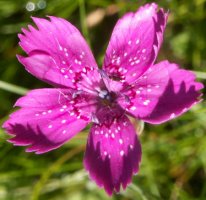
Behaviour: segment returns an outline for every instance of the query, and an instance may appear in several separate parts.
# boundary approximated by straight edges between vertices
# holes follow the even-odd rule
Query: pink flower
[[[49,20],[32,17],[37,27],[28,26],[28,30],[22,29],[23,34],[19,34],[21,48],[27,53],[27,57],[18,56],[18,60],[24,65],[26,70],[38,78],[50,84],[56,88],[38,89],[32,90],[25,96],[17,100],[15,105],[22,108],[13,113],[3,126],[10,135],[15,136],[9,140],[15,145],[29,146],[25,151],[39,154],[44,153],[59,147],[69,140],[93,121],[89,135],[84,160],[84,165],[91,178],[110,195],[115,191],[119,191],[121,186],[125,189],[131,181],[133,174],[137,173],[141,159],[141,147],[135,129],[129,120],[127,116],[131,116],[149,123],[158,124],[176,117],[187,111],[191,106],[199,101],[200,94],[199,90],[203,87],[201,83],[196,83],[194,73],[179,69],[178,65],[164,61],[154,64],[163,39],[163,35],[168,15],[163,9],[159,9],[155,3],[143,6],[135,13],[128,13],[118,21],[113,31],[105,56],[102,70],[98,68],[94,58],[87,44],[77,29],[64,19],[53,17]]]

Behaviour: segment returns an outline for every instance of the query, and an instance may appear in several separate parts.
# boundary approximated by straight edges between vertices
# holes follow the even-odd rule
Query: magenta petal
[[[159,99],[165,90],[169,80],[169,73],[168,68],[164,66],[166,65],[161,64],[157,65],[154,65],[149,68],[143,75],[138,78],[136,82],[132,85],[129,85],[126,87],[121,91],[121,95],[118,99],[119,106],[120,104],[124,110],[126,110],[134,116],[138,118],[143,118],[146,116],[150,115],[150,114],[158,103]],[[171,64],[170,67],[173,70],[177,68],[176,64]]]
[[[195,76],[191,71],[182,70],[175,64],[170,63],[166,60],[155,65],[150,68],[142,75],[131,89],[126,91],[124,94],[129,97],[131,101],[129,103],[122,100],[121,98],[119,102],[125,109],[127,109],[130,114],[147,122],[157,124],[167,121],[176,117],[187,111],[191,106],[198,102],[201,95],[199,91],[203,86],[201,83],[195,82]]]
[[[120,118],[114,120],[113,124],[110,125],[110,127],[103,125],[98,125],[94,124],[91,129],[90,136],[89,134],[88,141],[86,151],[84,159],[84,165],[90,176],[97,184],[98,186],[103,187],[110,196],[114,191],[119,192],[121,184],[125,190],[127,185],[131,182],[132,175],[138,172],[139,164],[141,160],[141,147],[136,134],[133,126],[125,115]]]
[[[198,82],[195,82],[195,76],[192,72],[184,70],[178,69],[177,69],[172,72],[171,72],[169,81],[164,92],[161,96],[157,104],[154,108],[150,115],[144,117],[143,120],[150,123],[157,124],[167,121],[176,117],[187,111],[194,105],[200,101],[201,94],[199,90],[203,88],[203,84]],[[165,62],[161,63],[160,64],[170,65],[168,64],[170,63]]]
[[[67,79],[59,73],[58,69],[56,68],[56,64],[54,60],[50,55],[45,52],[41,51],[33,51],[32,53],[29,57],[17,56],[19,62],[23,64],[28,72],[35,75],[38,78],[52,85],[55,85],[59,87],[64,87],[68,86],[68,87],[72,86],[72,80],[69,80]],[[34,66],[35,64],[35,68]]]
[[[84,75],[89,76],[94,73],[93,71],[97,71],[97,65],[95,61],[91,51],[86,42],[78,30],[71,24],[65,20],[60,18],[54,17],[50,17],[50,20],[32,17],[33,20],[37,26],[38,29],[28,25],[29,30],[22,29],[23,33],[19,34],[20,42],[19,44],[28,55],[28,57],[18,57],[20,62],[22,63],[29,72],[38,78],[51,84],[57,86],[68,86],[76,89],[76,82],[80,80]],[[96,78],[95,82],[99,82],[100,76],[98,78],[97,72],[95,72]]]
[[[151,3],[153,4],[148,4],[142,7],[135,13],[129,13],[122,17],[117,23],[114,29],[107,49],[103,67],[104,69],[112,79],[130,83],[130,84],[135,80],[149,68],[154,62],[162,42],[163,34],[167,19],[168,14],[163,11],[163,9],[158,10],[157,4]]]
[[[37,89],[39,90],[34,90],[28,93],[27,96],[21,98],[17,101],[16,106],[22,107],[18,111],[14,112],[7,121],[3,125],[7,132],[13,136],[9,141],[15,145],[24,146],[29,146],[27,149],[28,152],[33,151],[37,153],[37,154],[46,152],[57,148],[63,144],[75,135],[85,127],[89,122],[87,110],[81,109],[89,103],[82,100],[85,97],[78,96],[78,99],[74,98],[72,91],[67,89],[63,90],[57,89]]]

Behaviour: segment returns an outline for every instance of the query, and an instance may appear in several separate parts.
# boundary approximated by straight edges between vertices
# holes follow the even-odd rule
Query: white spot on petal
[[[124,124],[122,125],[127,126],[127,122],[126,121],[122,123]]]
[[[131,62],[131,65],[132,67],[135,63],[136,62]]]
[[[119,139],[119,143],[122,144],[123,144],[123,140],[121,139]]]
[[[122,149],[120,152],[121,157],[122,156],[124,155],[124,151]]]
[[[146,106],[150,103],[150,100],[146,100],[142,103]]]
[[[135,108],[137,107],[133,106],[129,109],[133,111],[137,109]]]
[[[139,59],[135,61],[136,64],[140,63],[140,60]]]
[[[118,70],[120,72],[124,69],[120,67]]]
[[[140,40],[138,38],[136,41],[136,44],[139,44]]]
[[[63,123],[63,124],[67,122],[66,121],[65,119],[60,122]]]
[[[73,116],[74,114],[74,112],[72,112],[71,111],[70,116]]]
[[[52,128],[52,125],[49,125],[48,128]]]

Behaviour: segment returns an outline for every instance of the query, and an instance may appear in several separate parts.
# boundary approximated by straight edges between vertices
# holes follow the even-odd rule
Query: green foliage
[[[133,178],[133,182],[126,191],[109,198],[104,191],[96,187],[94,183],[89,180],[87,174],[83,169],[82,162],[83,155],[88,129],[83,132],[59,149],[43,155],[36,155],[29,153],[25,153],[23,147],[14,147],[6,141],[9,137],[0,128],[0,156],[1,160],[0,171],[0,200],[16,200],[29,199],[34,200],[41,199],[59,200],[63,199],[76,200],[105,200],[109,199],[136,200],[159,200],[163,199],[176,200],[206,200],[206,124],[205,103],[202,102],[183,116],[168,123],[157,126],[146,125],[145,129],[140,137],[143,150],[143,157],[139,174]],[[7,118],[16,99],[28,89],[50,87],[34,78],[26,72],[16,59],[16,54],[23,53],[18,46],[17,34],[21,28],[31,22],[30,16],[39,16],[54,15],[66,18],[78,27],[88,40],[100,66],[113,27],[117,19],[126,12],[136,10],[138,6],[151,1],[123,0],[46,0],[0,0],[0,37],[1,41],[0,50],[0,125]],[[158,59],[167,59],[179,63],[183,67],[195,71],[198,77],[202,80],[206,79],[206,5],[206,0],[158,0],[158,5],[170,10],[170,16],[165,36],[165,40]],[[88,15],[93,13],[101,9],[99,22],[92,25],[88,21]]]

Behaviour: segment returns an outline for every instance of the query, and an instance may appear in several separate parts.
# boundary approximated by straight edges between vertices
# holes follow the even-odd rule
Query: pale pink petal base
[[[139,164],[141,160],[141,147],[137,136],[134,128],[126,116],[122,116],[121,118],[117,119],[107,128],[104,124],[100,126],[95,124],[92,126],[88,141],[84,159],[84,165],[90,176],[99,186],[104,188],[110,196],[113,192],[119,192],[121,186],[125,189],[127,185],[131,182],[133,174],[137,173],[139,168]]]

